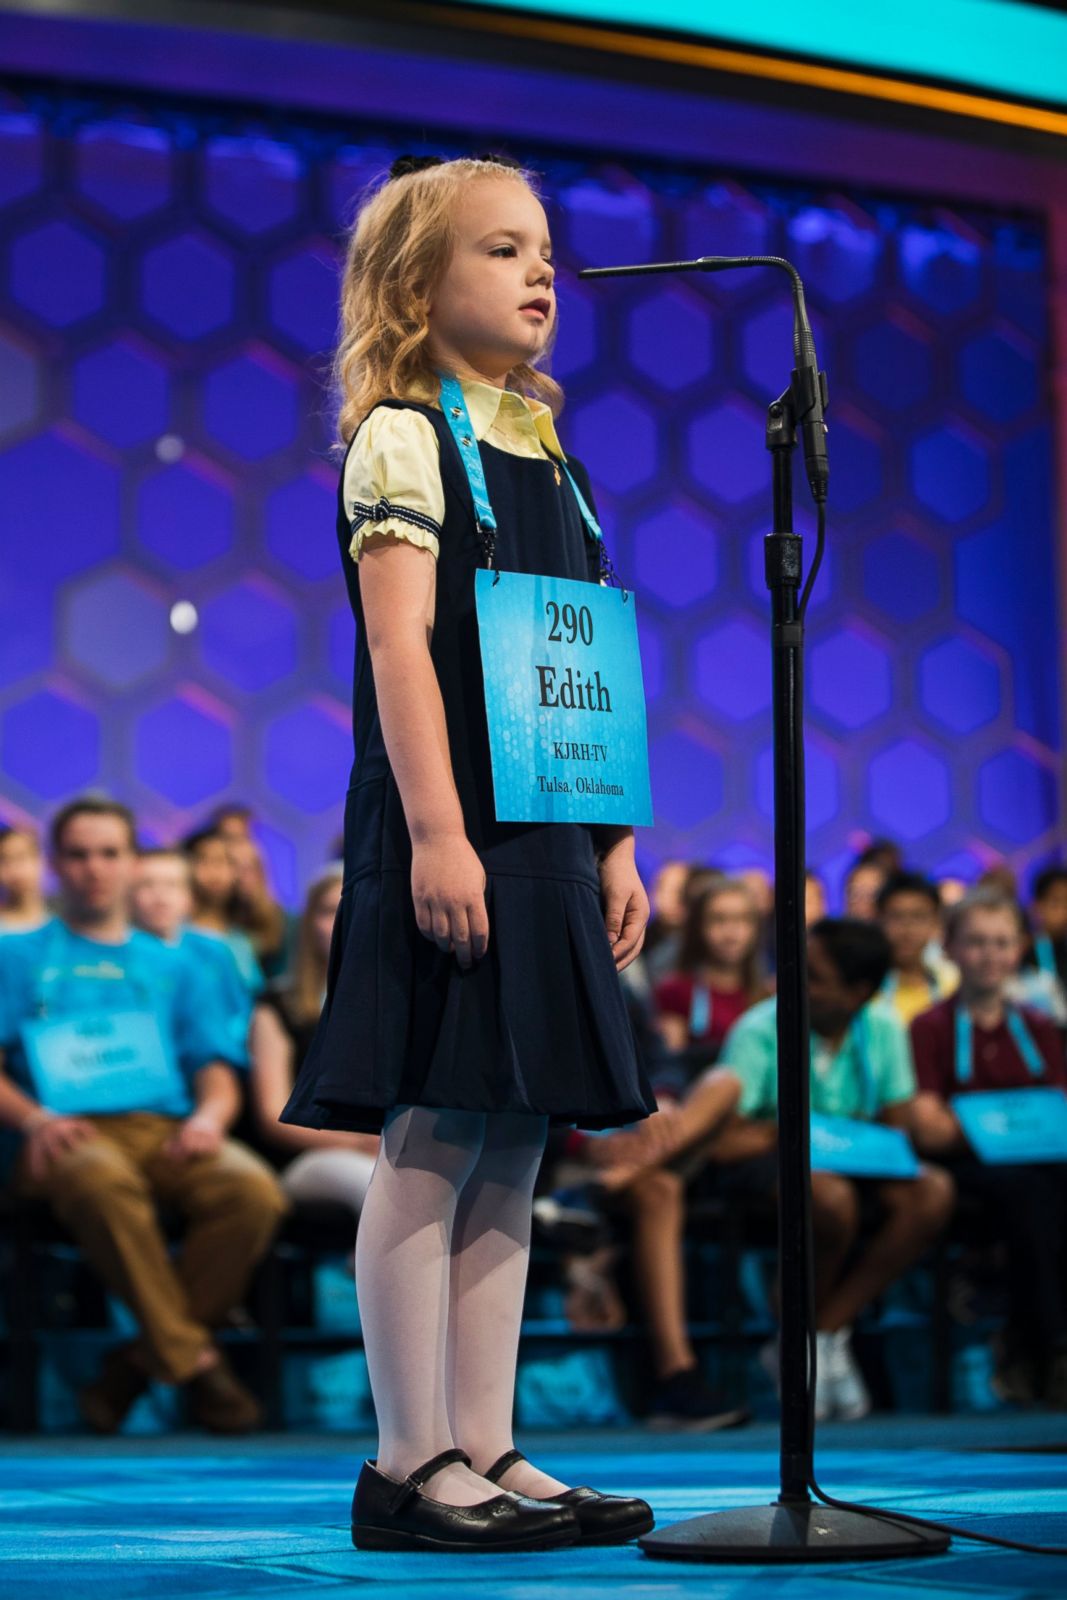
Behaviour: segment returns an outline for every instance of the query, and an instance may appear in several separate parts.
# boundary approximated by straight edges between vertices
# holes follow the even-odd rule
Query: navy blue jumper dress
[[[356,633],[353,703],[355,758],[344,810],[344,878],[329,954],[325,1006],[281,1122],[316,1128],[379,1132],[387,1109],[400,1104],[547,1115],[551,1122],[598,1130],[637,1120],[657,1109],[636,1043],[603,919],[592,824],[498,822],[495,818],[489,742],[474,593],[474,573],[486,558],[460,453],[441,410],[412,401],[383,400],[382,405],[419,410],[437,431],[445,504],[436,569],[435,621],[430,649],[445,710],[452,767],[468,837],[486,869],[487,953],[467,970],[418,931],[411,891],[412,845],[383,738],[363,620],[357,564],[349,554],[351,530],[339,483],[337,531]],[[490,501],[497,518],[495,563],[500,569],[598,581],[599,547],[588,537],[566,475],[558,485],[553,462],[514,455],[482,441],[479,446]],[[592,502],[587,473],[569,456],[581,492]]]

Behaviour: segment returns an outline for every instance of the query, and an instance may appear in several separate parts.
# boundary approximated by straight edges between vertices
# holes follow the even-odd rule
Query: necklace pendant
[[[553,461],[553,469],[555,480],[558,487],[561,483],[561,474],[558,465]]]

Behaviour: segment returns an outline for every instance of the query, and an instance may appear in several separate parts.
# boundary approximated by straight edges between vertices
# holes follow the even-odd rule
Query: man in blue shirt
[[[245,1432],[260,1420],[260,1405],[233,1373],[211,1334],[240,1300],[288,1204],[268,1165],[226,1135],[241,1106],[240,1072],[248,1060],[229,1025],[213,969],[128,924],[127,907],[137,861],[134,816],[117,802],[87,797],[65,805],[52,822],[49,855],[61,889],[61,913],[36,930],[0,939],[0,1124],[16,1147],[10,1181],[17,1194],[47,1199],[113,1293],[127,1302],[141,1327],[140,1338],[108,1355],[101,1378],[80,1393],[82,1412],[97,1431],[113,1432],[150,1379],[188,1386],[191,1415],[214,1432]],[[188,1222],[180,1257],[172,1263],[157,1216],[157,1201],[182,1213]]]
[[[812,1172],[817,1357],[815,1416],[857,1419],[870,1410],[870,1399],[850,1347],[854,1318],[918,1259],[950,1221],[955,1199],[953,1181],[941,1168],[921,1166],[915,1177],[857,1179],[829,1169]],[[890,971],[891,950],[879,926],[856,919],[826,917],[811,926],[808,938],[808,980],[811,1032],[811,1111],[857,1123],[878,1122],[920,1139],[927,1121],[917,1090],[908,1037],[893,1010],[873,1000]],[[772,999],[754,1006],[735,1025],[724,1042],[719,1062],[741,1078],[740,1122],[721,1136],[715,1151],[724,1192],[774,1199],[777,1188],[777,1003]],[[860,1231],[863,1200],[875,1202],[878,1226],[853,1259]]]

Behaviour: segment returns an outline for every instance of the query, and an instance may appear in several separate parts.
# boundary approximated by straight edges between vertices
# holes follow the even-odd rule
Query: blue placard
[[[882,1124],[813,1112],[810,1119],[811,1166],[813,1170],[837,1172],[848,1176],[893,1179],[913,1179],[919,1174],[919,1161],[904,1130]]]
[[[653,821],[649,776],[645,705],[633,594],[583,581],[480,568],[475,575],[475,593],[490,742],[497,821],[558,821],[650,825]]]
[[[969,1143],[981,1161],[988,1164],[1026,1164],[1046,1162],[1067,1162],[1067,1093],[1051,1086],[997,1091],[977,1091],[953,1096],[951,1104]]]
[[[158,1020],[152,1012],[137,1010],[103,1010],[55,1019],[36,1019],[23,1024],[20,1031],[29,1069],[39,1101],[53,1111],[64,1115],[117,1114],[130,1111],[156,1111],[178,1117],[193,1110],[187,1085],[162,1036]]]

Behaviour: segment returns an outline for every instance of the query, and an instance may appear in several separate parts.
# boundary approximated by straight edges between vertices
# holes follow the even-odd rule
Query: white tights
[[[518,1113],[479,1113],[401,1105],[388,1113],[372,1178],[362,1208],[356,1247],[356,1283],[368,1370],[379,1428],[378,1467],[398,1480],[438,1452],[458,1445],[471,1456],[472,1469],[454,1463],[433,1476],[423,1490],[448,1503],[473,1504],[507,1488],[544,1497],[566,1486],[525,1462],[514,1466],[496,1486],[477,1475],[512,1445],[512,1420],[518,1341],[528,1267],[532,1192],[547,1133],[547,1118]]]

